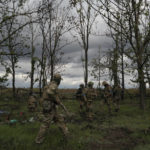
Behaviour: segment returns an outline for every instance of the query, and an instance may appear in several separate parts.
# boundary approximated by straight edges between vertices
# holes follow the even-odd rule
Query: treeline
[[[61,59],[64,54],[61,49],[75,41],[77,41],[84,53],[81,59],[83,64],[85,85],[87,85],[89,74],[89,65],[93,66],[90,74],[96,78],[99,84],[98,85],[100,88],[100,82],[102,77],[108,75],[110,80],[114,85],[118,84],[122,84],[122,99],[124,98],[125,80],[125,76],[126,74],[134,76],[134,80],[131,80],[139,86],[140,107],[145,110],[146,100],[145,102],[146,89],[146,85],[150,86],[149,64],[150,64],[149,58],[150,28],[150,6],[149,1],[143,0],[74,0],[41,0],[37,1],[27,0],[2,0],[0,3],[0,63],[5,69],[6,74],[0,76],[0,85],[6,85],[9,73],[12,77],[12,86],[14,99],[16,92],[15,82],[16,70],[19,66],[18,63],[22,57],[27,57],[31,63],[31,68],[29,73],[28,71],[28,76],[30,79],[30,93],[32,94],[34,85],[37,81],[41,94],[44,86],[46,85],[49,77],[52,81],[54,73],[62,71],[62,66]],[[90,37],[94,35],[98,36],[101,29],[95,27],[101,25],[97,21],[102,17],[107,26],[107,32],[105,35],[113,40],[113,47],[104,52],[100,47],[96,59],[95,57],[90,64],[88,55],[89,53],[89,47]]]

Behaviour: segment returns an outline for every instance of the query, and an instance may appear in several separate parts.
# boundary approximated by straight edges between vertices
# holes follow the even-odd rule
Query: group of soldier
[[[59,98],[58,93],[58,87],[62,79],[60,74],[55,74],[52,81],[45,86],[43,92],[42,99],[41,97],[40,103],[42,110],[38,113],[38,117],[41,122],[41,125],[38,133],[35,140],[36,143],[42,143],[45,137],[45,135],[51,123],[52,122],[56,122],[62,131],[64,135],[64,137],[68,137],[69,133],[68,129],[65,123],[63,115],[58,113],[57,109],[59,105],[60,106],[62,107],[68,116],[70,115],[66,108],[62,103]],[[76,97],[80,104],[80,114],[86,113],[86,117],[90,122],[93,119],[92,106],[93,101],[95,100],[97,96],[97,92],[96,91],[93,87],[93,82],[88,82],[87,87],[84,86],[84,84],[80,84],[80,86],[76,93]],[[119,111],[119,107],[120,93],[121,89],[118,85],[113,88],[113,93],[111,86],[105,81],[103,82],[104,90],[104,98],[108,108],[110,114],[112,111],[112,105],[116,106],[115,107],[115,112]],[[37,106],[37,102],[36,97],[33,96],[35,95],[31,95],[29,99],[28,107],[30,112],[34,112]]]
[[[102,84],[103,84],[104,88],[104,93],[103,95],[106,103],[108,107],[109,114],[113,113],[112,112],[113,106],[116,113],[117,112],[118,112],[120,108],[119,105],[119,104],[121,97],[121,92],[122,90],[119,84],[114,85],[113,89],[105,80]]]
[[[76,93],[76,96],[80,104],[80,113],[82,114],[84,111],[86,114],[88,119],[91,120],[92,120],[92,105],[93,101],[97,98],[97,94],[98,95],[96,91],[93,87],[94,83],[92,82],[88,82],[87,87],[84,86],[84,84],[80,84],[80,86]],[[112,112],[113,107],[116,113],[117,112],[118,112],[120,108],[119,109],[119,104],[121,97],[121,89],[119,85],[115,85],[113,88],[105,81],[101,84],[104,86],[103,95],[105,101],[103,101],[107,104],[108,108],[108,111],[110,115]]]
[[[76,93],[76,97],[80,104],[80,113],[83,114],[85,112],[87,116],[88,119],[91,120],[92,120],[92,104],[94,99],[96,99],[97,95],[97,94],[94,88],[93,87],[94,83],[92,82],[88,82],[88,84],[87,88],[83,86],[85,85],[84,84],[80,84],[80,88],[78,89]]]

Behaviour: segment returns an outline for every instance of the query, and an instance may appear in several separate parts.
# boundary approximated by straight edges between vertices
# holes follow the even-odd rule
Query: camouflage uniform
[[[36,108],[37,108],[37,104],[36,97],[32,95],[32,96],[29,97],[28,104],[28,108],[29,112],[35,112]]]
[[[42,143],[44,139],[45,135],[45,134],[47,131],[51,122],[54,121],[58,123],[58,125],[63,132],[65,136],[69,133],[68,129],[65,124],[63,116],[57,112],[57,105],[61,105],[62,104],[59,99],[58,94],[58,86],[60,82],[61,78],[62,77],[58,74],[57,74],[55,75],[54,76],[54,81],[51,82],[45,87],[42,98],[43,99],[42,106],[43,110],[42,111],[39,115],[39,117],[42,121],[42,123],[40,127],[40,129],[37,136],[35,140],[36,143]]]
[[[113,104],[112,95],[112,89],[110,85],[105,81],[102,83],[104,87],[104,97],[107,104],[109,113],[111,113]]]
[[[115,108],[115,111],[118,112],[120,108],[119,104],[121,97],[121,87],[118,85],[116,85],[113,90],[113,100]]]
[[[76,93],[76,97],[80,104],[80,113],[82,113],[85,106],[85,110],[86,108],[86,103],[85,94],[84,90],[85,92],[84,85],[82,84],[80,84],[80,88],[78,89]]]
[[[97,96],[95,89],[93,87],[93,82],[89,82],[88,85],[88,87],[86,92],[87,102],[87,106],[86,104],[87,108],[86,110],[87,112],[87,116],[89,120],[92,120],[92,105],[93,101]]]

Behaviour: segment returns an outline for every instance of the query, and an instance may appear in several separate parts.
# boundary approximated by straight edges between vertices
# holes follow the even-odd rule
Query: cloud
[[[63,79],[60,85],[60,88],[78,88],[80,83],[84,83],[84,74],[82,62],[81,57],[84,56],[84,52],[77,42],[75,42],[63,48],[62,51],[65,53],[62,57],[62,64],[65,64],[65,70],[66,71],[62,72]],[[96,33],[102,35],[100,36],[96,36],[92,35],[90,36],[89,47],[89,53],[88,51],[89,57],[89,63],[90,63],[92,59],[96,57],[99,47],[101,47],[101,50],[104,52],[108,51],[109,49],[113,48],[113,42],[111,38],[104,36],[105,33],[107,29],[107,26],[102,19],[103,18],[98,18],[98,25],[96,29],[96,25],[94,28]],[[25,81],[25,79],[27,76],[26,72],[30,72],[31,66],[30,61],[30,57],[21,57],[19,60],[18,66],[22,67],[21,68],[17,68],[16,71],[16,87],[29,87],[30,85],[30,81],[29,79]],[[42,48],[41,43],[42,39],[40,36],[35,42],[36,44],[35,48],[36,46],[35,56],[40,57]],[[133,85],[130,80],[132,77],[126,75],[125,79],[127,88],[128,87],[132,87]],[[4,68],[0,66],[0,76],[4,74]],[[95,82],[95,86],[97,86],[97,81],[91,77],[89,72],[89,80],[93,80]],[[67,37],[64,37],[64,40],[68,38],[72,40],[72,36],[68,35]],[[101,82],[104,80],[110,80],[106,76],[102,78]],[[9,81],[11,87],[11,76],[9,76]],[[31,50],[27,49],[23,51],[26,52],[30,52]],[[30,4],[32,4],[33,0],[30,0]],[[35,87],[39,86],[36,83]],[[90,66],[88,70],[91,70]],[[27,28],[26,30],[23,32],[26,32]],[[36,2],[36,0],[33,1]],[[29,33],[24,33],[27,34]]]
[[[70,45],[63,49],[64,53],[65,53],[63,57],[62,56],[62,61],[65,65],[65,70],[66,71],[62,72],[63,80],[61,83],[60,88],[78,88],[79,86],[79,84],[84,83],[84,74],[83,67],[81,59],[81,55],[85,54],[84,53],[84,52],[77,43],[72,43],[74,44]],[[27,58],[20,59],[18,65],[21,68],[17,68],[16,71],[16,87],[29,87],[30,85],[30,79],[29,79],[25,81],[25,79],[27,76],[26,72],[30,72],[31,66],[29,57],[25,57]],[[108,38],[100,37],[96,37],[94,40],[94,37],[92,37],[90,43],[89,52],[89,62],[90,64],[91,60],[97,56],[99,45],[101,45],[101,49],[103,50],[107,50],[111,47],[112,43],[112,41]],[[131,76],[126,76],[126,81],[127,87],[132,87],[133,85],[130,80]],[[91,80],[95,82],[95,87],[97,86],[98,82],[90,76],[90,72],[89,75],[89,81]],[[105,80],[109,81],[108,80],[108,76],[104,76],[106,77],[102,77],[101,82]],[[11,76],[9,76],[9,86],[11,86]],[[1,69],[1,74],[4,73],[4,67],[2,71]],[[39,85],[35,84],[35,88],[36,87]],[[91,67],[89,67],[89,70],[91,70]]]

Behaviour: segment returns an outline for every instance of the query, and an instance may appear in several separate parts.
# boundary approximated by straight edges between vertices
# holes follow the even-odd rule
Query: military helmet
[[[61,80],[62,79],[60,74],[54,74],[53,79],[56,80]]]
[[[84,84],[80,84],[80,87],[83,88],[84,86]]]
[[[29,97],[32,98],[37,98],[37,95],[34,93],[31,94],[30,92]]]
[[[88,86],[93,86],[94,84],[91,80],[89,83],[88,81]]]
[[[35,98],[37,98],[37,95],[34,93],[31,95]]]
[[[106,85],[110,85],[105,81],[103,81],[102,85],[105,86]]]

